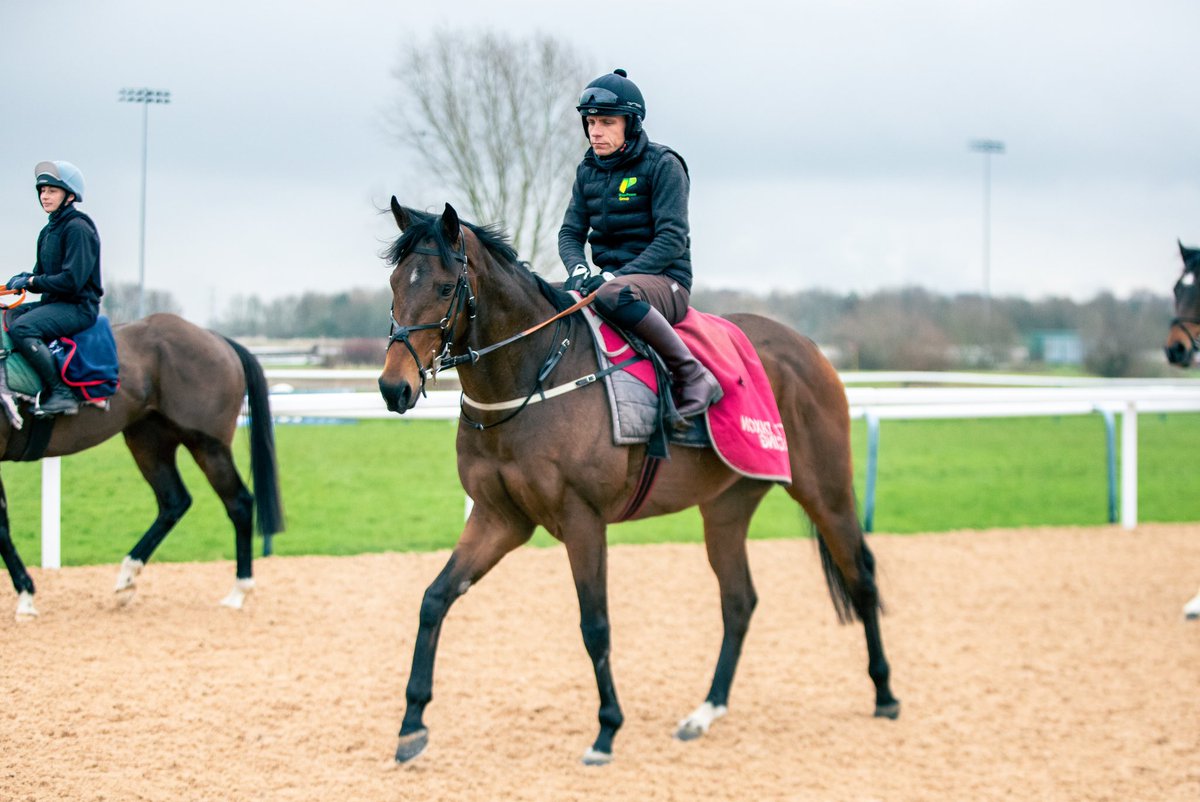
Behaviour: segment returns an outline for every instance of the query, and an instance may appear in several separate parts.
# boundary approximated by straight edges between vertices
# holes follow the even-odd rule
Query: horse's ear
[[[1177,239],[1177,243],[1180,251],[1181,256],[1186,262],[1190,254],[1189,249],[1182,245],[1181,240]]]
[[[395,196],[393,195],[390,202],[391,210],[399,228],[403,232],[411,225],[412,219],[407,210],[399,204]]]
[[[451,246],[457,245],[460,234],[460,221],[456,211],[449,203],[446,203],[444,212],[441,217],[441,222],[445,239]]]

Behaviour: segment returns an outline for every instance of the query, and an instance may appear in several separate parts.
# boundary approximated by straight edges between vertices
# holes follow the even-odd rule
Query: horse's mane
[[[393,242],[386,252],[385,257],[389,264],[396,265],[412,252],[419,242],[432,238],[444,263],[452,263],[454,256],[454,250],[445,235],[440,216],[405,208],[412,222],[408,228]],[[519,263],[519,257],[503,227],[498,224],[480,226],[460,220],[461,224],[472,232],[487,251],[500,262],[511,265]]]
[[[460,223],[473,233],[485,249],[500,263],[526,274],[533,279],[540,293],[560,312],[573,304],[575,299],[531,270],[527,264],[521,261],[506,232],[500,224],[479,226],[460,219]],[[412,221],[409,226],[391,245],[384,255],[389,264],[396,265],[412,252],[420,242],[432,239],[444,263],[451,265],[455,252],[445,235],[440,216],[405,208],[406,212]]]

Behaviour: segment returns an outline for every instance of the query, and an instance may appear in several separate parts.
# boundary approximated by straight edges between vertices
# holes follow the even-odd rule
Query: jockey
[[[15,349],[25,357],[45,383],[34,413],[40,416],[77,413],[80,402],[62,380],[57,362],[47,346],[46,341],[75,334],[93,325],[97,320],[101,295],[100,245],[97,229],[90,217],[77,209],[75,204],[82,201],[85,187],[83,175],[73,164],[63,161],[44,161],[35,166],[36,187],[42,207],[49,215],[49,221],[38,236],[36,262],[32,272],[20,273],[8,280],[6,288],[41,293],[41,301],[17,307],[8,312],[5,321]]]
[[[595,307],[605,318],[642,338],[661,355],[672,375],[677,411],[684,417],[699,414],[722,395],[716,378],[696,359],[671,326],[681,321],[688,309],[692,279],[688,217],[689,177],[684,159],[669,148],[651,141],[641,125],[646,115],[643,95],[622,69],[593,80],[583,91],[577,110],[591,146],[578,166],[571,199],[558,235],[559,254],[569,275],[563,289],[596,294]],[[584,248],[589,242],[594,266],[588,266]]]

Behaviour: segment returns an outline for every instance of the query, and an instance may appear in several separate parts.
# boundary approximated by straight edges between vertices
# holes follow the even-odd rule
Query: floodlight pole
[[[990,323],[990,158],[992,154],[1002,154],[1006,151],[1003,141],[987,139],[972,140],[969,144],[970,150],[983,154],[983,290],[985,320]]]
[[[141,193],[139,227],[139,277],[137,311],[137,318],[145,317],[145,272],[144,265],[147,174],[148,152],[148,105],[153,104],[170,104],[170,92],[166,90],[154,90],[146,88],[122,88],[119,93],[119,102],[140,103],[143,109],[142,132],[142,152]]]

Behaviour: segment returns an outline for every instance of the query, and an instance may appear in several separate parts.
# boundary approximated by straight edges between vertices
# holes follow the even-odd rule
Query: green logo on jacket
[[[637,184],[638,177],[628,177],[621,180],[619,187],[618,201],[628,201],[637,196],[635,193],[629,191]]]

